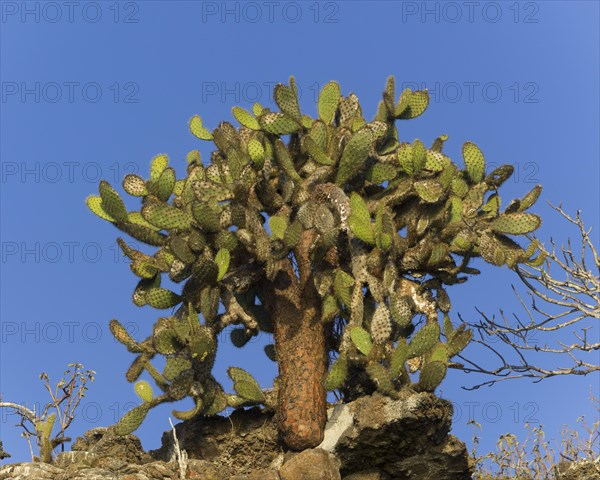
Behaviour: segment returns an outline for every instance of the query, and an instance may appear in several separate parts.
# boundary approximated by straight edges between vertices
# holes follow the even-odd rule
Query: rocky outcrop
[[[175,428],[180,448],[186,451],[189,458],[186,478],[202,480],[452,480],[469,480],[471,472],[465,445],[449,434],[452,411],[451,404],[428,393],[415,393],[407,389],[395,401],[378,393],[329,409],[324,441],[316,448],[298,452],[286,451],[279,440],[274,415],[257,408],[235,411],[228,417],[213,417],[199,418],[178,424]],[[0,480],[180,480],[179,466],[175,459],[175,450],[172,431],[164,432],[161,449],[144,452],[136,435],[116,436],[111,427],[92,429],[73,443],[72,451],[58,454],[53,464],[27,463],[0,467]]]
[[[397,401],[378,394],[361,398],[348,404],[339,406],[332,412],[322,447],[331,452],[341,461],[341,474],[349,475],[367,467],[379,472],[382,480],[399,479],[469,480],[471,477],[465,445],[453,436],[448,434],[451,427],[452,405],[428,393],[411,393],[405,389]]]
[[[555,468],[556,480],[600,480],[600,456],[598,456],[594,462],[588,461],[560,462]]]

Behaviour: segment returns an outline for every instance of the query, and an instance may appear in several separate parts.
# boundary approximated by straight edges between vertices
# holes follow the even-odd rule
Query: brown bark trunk
[[[301,450],[317,446],[323,439],[326,417],[326,393],[324,386],[328,365],[324,326],[320,320],[321,300],[314,285],[308,254],[308,249],[314,238],[314,231],[305,231],[295,251],[301,278],[296,277],[290,259],[282,259],[279,264],[280,269],[275,279],[265,286],[264,302],[273,317],[275,341],[279,371],[278,426],[282,440],[290,449]]]

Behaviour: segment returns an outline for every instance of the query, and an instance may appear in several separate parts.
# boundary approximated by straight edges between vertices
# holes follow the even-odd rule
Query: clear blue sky
[[[428,86],[432,99],[428,112],[418,119],[398,124],[402,140],[421,139],[427,144],[443,132],[449,135],[445,150],[459,163],[461,146],[467,139],[478,144],[491,164],[514,163],[517,175],[504,186],[505,199],[524,195],[538,182],[545,186],[537,211],[546,218],[540,236],[564,241],[572,231],[545,204],[545,200],[562,204],[570,214],[580,209],[598,244],[599,116],[599,2],[479,2],[470,7],[462,2],[177,2],[155,1],[121,2],[0,2],[1,7],[1,191],[0,392],[4,399],[30,405],[47,401],[38,373],[45,371],[57,381],[69,362],[80,362],[98,374],[69,433],[74,437],[93,427],[111,425],[137,398],[123,374],[134,357],[112,339],[107,324],[114,317],[136,329],[138,339],[146,338],[159,312],[130,303],[136,280],[115,246],[118,231],[89,212],[84,201],[104,178],[119,188],[123,174],[136,171],[146,175],[151,157],[166,152],[180,176],[184,175],[186,152],[199,147],[207,160],[210,146],[195,139],[188,131],[188,118],[197,113],[211,129],[221,120],[233,121],[232,105],[271,104],[272,85],[294,75],[302,91],[301,107],[313,115],[316,90],[332,78],[340,82],[344,94],[356,92],[369,119],[373,116],[387,76],[393,73],[399,86]],[[479,380],[454,371],[441,386],[441,393],[457,405],[454,432],[467,442],[472,434],[465,425],[471,416],[484,425],[482,449],[492,449],[499,434],[511,431],[521,435],[526,418],[544,424],[550,437],[558,437],[562,423],[574,425],[578,415],[593,413],[588,398],[590,385],[598,396],[598,377],[554,378],[537,385],[524,381],[505,382],[490,389],[466,392],[459,388]],[[488,267],[483,277],[452,289],[455,311],[474,320],[476,305],[484,310],[522,313],[509,287],[517,279],[508,271]],[[245,366],[266,388],[276,371],[261,352],[264,339],[238,351],[223,336],[215,375],[231,391],[225,372],[228,365]],[[30,454],[13,417],[1,411],[0,436],[13,461],[26,461]],[[173,404],[153,410],[137,433],[146,449],[158,447]]]

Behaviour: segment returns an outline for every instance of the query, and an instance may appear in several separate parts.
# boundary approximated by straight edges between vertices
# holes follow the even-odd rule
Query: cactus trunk
[[[274,280],[266,285],[264,300],[265,306],[270,310],[274,323],[275,342],[279,369],[278,426],[282,440],[290,449],[301,450],[317,446],[323,439],[326,417],[326,392],[324,384],[328,369],[328,357],[326,347],[324,324],[320,321],[321,300],[315,288],[308,258],[308,250],[315,236],[314,230],[304,231],[296,249],[296,258],[298,265],[298,276],[295,271],[289,258],[280,260],[280,269]]]

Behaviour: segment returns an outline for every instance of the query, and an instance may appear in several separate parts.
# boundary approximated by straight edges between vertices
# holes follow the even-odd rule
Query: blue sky
[[[0,2],[1,103],[0,126],[1,193],[0,392],[4,400],[31,405],[47,402],[38,374],[44,371],[57,381],[69,362],[79,362],[98,373],[69,432],[73,438],[92,427],[110,425],[139,399],[123,375],[133,357],[109,335],[108,322],[115,317],[143,339],[160,312],[134,306],[130,299],[136,280],[116,247],[117,230],[88,212],[84,201],[103,178],[118,187],[126,172],[147,174],[151,157],[166,152],[181,177],[185,172],[185,153],[198,147],[207,160],[211,149],[188,132],[189,117],[198,113],[211,129],[221,120],[233,121],[231,106],[271,105],[272,86],[294,75],[301,90],[301,108],[314,115],[316,93],[328,80],[338,80],[344,94],[357,93],[367,118],[373,116],[388,74],[396,77],[397,87],[428,87],[432,98],[428,111],[417,119],[398,123],[400,137],[408,142],[420,137],[427,145],[441,133],[450,135],[444,150],[459,164],[462,143],[475,141],[491,164],[513,163],[517,174],[503,186],[505,201],[525,194],[538,182],[545,188],[536,210],[545,218],[539,236],[563,241],[576,234],[544,203],[547,199],[573,214],[580,208],[598,246],[599,114],[599,4],[595,2],[479,2],[469,7],[465,2],[181,2],[152,1],[124,2]],[[471,430],[464,425],[472,417],[483,425],[481,450],[493,449],[497,436],[510,431],[522,436],[525,420],[544,425],[549,437],[558,438],[562,424],[574,425],[581,414],[591,415],[590,386],[598,396],[598,376],[551,379],[535,385],[522,379],[468,393],[460,388],[482,379],[451,371],[439,392],[455,404],[454,433],[470,444]],[[518,279],[507,270],[485,267],[483,276],[451,289],[455,314],[475,320],[476,309],[523,313],[509,286]],[[265,337],[238,351],[224,335],[214,373],[231,392],[225,370],[230,365],[246,367],[266,387],[277,371],[261,352]],[[18,418],[0,410],[0,437],[16,462],[29,460],[28,447],[15,426]],[[174,404],[154,409],[137,433],[146,449],[157,448]]]

